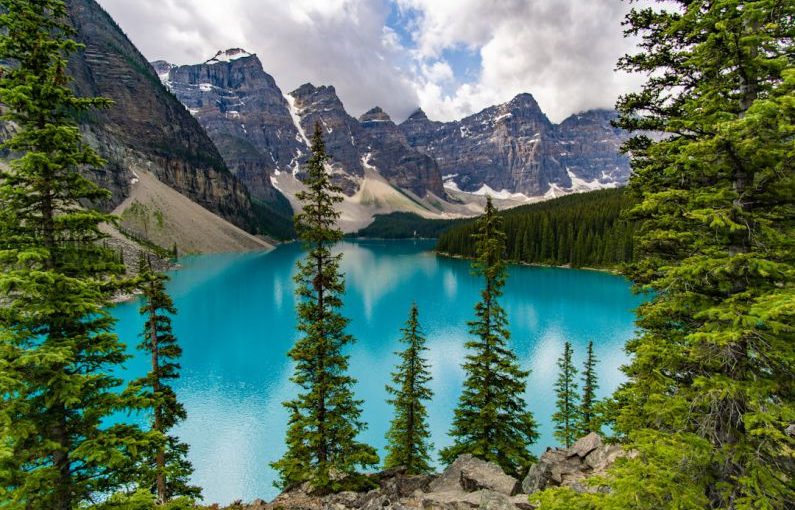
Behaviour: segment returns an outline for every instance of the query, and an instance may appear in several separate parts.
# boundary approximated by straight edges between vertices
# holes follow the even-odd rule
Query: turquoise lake
[[[272,499],[278,492],[273,486],[274,474],[268,464],[282,456],[287,414],[281,404],[297,391],[290,382],[291,367],[286,354],[296,339],[292,274],[302,253],[299,244],[289,244],[267,253],[207,255],[183,258],[168,287],[177,307],[174,328],[184,350],[181,379],[174,386],[188,413],[188,418],[175,432],[190,445],[190,457],[195,469],[193,482],[204,488],[205,503],[228,503],[234,500]],[[436,449],[451,444],[447,434],[463,378],[462,365],[468,323],[479,295],[480,280],[471,275],[468,261],[437,257],[432,253],[433,241],[364,241],[340,243],[347,286],[344,314],[351,319],[349,331],[358,341],[349,349],[351,372],[358,380],[356,396],[364,401],[363,419],[370,425],[359,437],[382,450],[391,415],[384,386],[397,359],[398,340],[411,303],[416,299],[429,350],[435,396],[429,406],[430,424]],[[624,380],[619,368],[627,359],[622,346],[635,332],[633,311],[643,298],[632,294],[627,279],[596,271],[513,266],[501,302],[509,316],[513,346],[524,369],[531,369],[525,399],[540,425],[541,437],[533,449],[537,454],[555,443],[550,422],[555,400],[553,389],[557,360],[567,339],[573,343],[577,366],[581,366],[589,338],[595,340],[601,397],[609,394]],[[135,301],[114,307],[118,333],[129,346],[136,346],[143,323]],[[149,360],[140,353],[127,363],[125,377],[137,377],[148,370]]]

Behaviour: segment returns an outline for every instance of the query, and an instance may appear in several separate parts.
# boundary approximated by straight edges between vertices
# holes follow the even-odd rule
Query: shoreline
[[[506,261],[506,264],[511,265],[530,267],[565,269],[582,270],[606,273],[618,276],[623,276],[621,272],[616,269],[588,267],[574,267],[569,264],[563,265],[558,265],[537,263],[533,263],[518,261]],[[433,251],[436,255],[441,257],[462,260],[473,260],[473,258],[460,255],[456,255],[444,252]]]

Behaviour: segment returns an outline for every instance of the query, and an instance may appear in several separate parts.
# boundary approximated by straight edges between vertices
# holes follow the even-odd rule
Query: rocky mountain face
[[[254,198],[277,207],[290,209],[285,199],[271,184],[270,175],[275,169],[290,166],[305,145],[297,131],[289,114],[287,102],[271,76],[264,72],[259,58],[240,49],[231,49],[217,54],[204,63],[196,65],[174,66],[162,61],[154,62],[153,66],[165,84],[203,126],[232,172],[245,183]]]
[[[90,176],[113,193],[113,198],[104,207],[111,209],[128,197],[135,176],[131,168],[138,166],[148,169],[161,181],[197,203],[249,231],[257,230],[259,221],[245,186],[230,173],[220,155],[206,133],[180,102],[163,87],[154,70],[107,13],[93,0],[68,0],[70,22],[77,31],[76,38],[86,48],[71,58],[69,67],[78,95],[107,96],[115,102],[110,109],[86,115],[81,121],[81,127],[87,139],[109,163],[103,168]]]
[[[238,48],[220,52],[204,64],[177,66],[161,61],[151,63],[165,84],[205,128],[226,162],[249,188],[255,197],[269,200],[273,193],[270,176],[278,172],[290,172],[300,176],[300,165],[305,162],[309,152],[310,139],[316,124],[321,125],[335,183],[349,196],[356,192],[367,168],[377,172],[392,184],[422,197],[429,192],[444,197],[441,176],[433,159],[413,149],[397,127],[379,107],[357,120],[347,113],[333,86],[304,85],[285,96],[270,75],[265,72],[258,57]]]
[[[491,107],[458,121],[448,122],[430,121],[422,110],[418,110],[399,126],[411,146],[435,159],[449,187],[469,192],[488,191],[519,193],[529,196],[539,196],[552,191],[578,191],[613,186],[625,183],[629,176],[629,162],[617,152],[624,138],[621,131],[610,126],[610,121],[616,114],[611,111],[591,111],[570,117],[559,125],[551,124],[531,94],[520,94],[508,103]]]

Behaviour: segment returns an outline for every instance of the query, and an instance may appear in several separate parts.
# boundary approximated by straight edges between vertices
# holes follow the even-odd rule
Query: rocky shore
[[[246,504],[238,503],[228,506],[227,510],[478,510],[534,510],[532,494],[549,487],[567,486],[578,492],[594,492],[608,489],[586,483],[589,477],[602,474],[619,458],[632,455],[617,445],[605,444],[599,435],[592,433],[579,440],[569,448],[549,448],[530,469],[525,478],[521,481],[506,474],[499,466],[468,455],[459,456],[442,474],[428,475],[407,475],[402,467],[370,475],[377,488],[364,492],[343,492],[327,495],[314,495],[305,484],[286,491],[270,502],[259,500]]]

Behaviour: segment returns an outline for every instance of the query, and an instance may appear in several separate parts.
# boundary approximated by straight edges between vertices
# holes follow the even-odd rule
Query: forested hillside
[[[621,214],[631,203],[630,194],[621,189],[611,189],[567,196],[546,202],[519,207],[502,212],[507,240],[507,256],[511,261],[529,263],[599,267],[611,267],[633,259],[633,224],[622,219]],[[446,254],[469,257],[474,256],[474,245],[471,238],[475,228],[473,223],[466,223],[444,232],[439,238],[436,251]]]
[[[467,219],[427,219],[413,213],[405,212],[395,212],[388,214],[380,214],[375,216],[371,224],[355,233],[353,237],[393,239],[426,238],[437,238],[452,227],[472,222]]]

